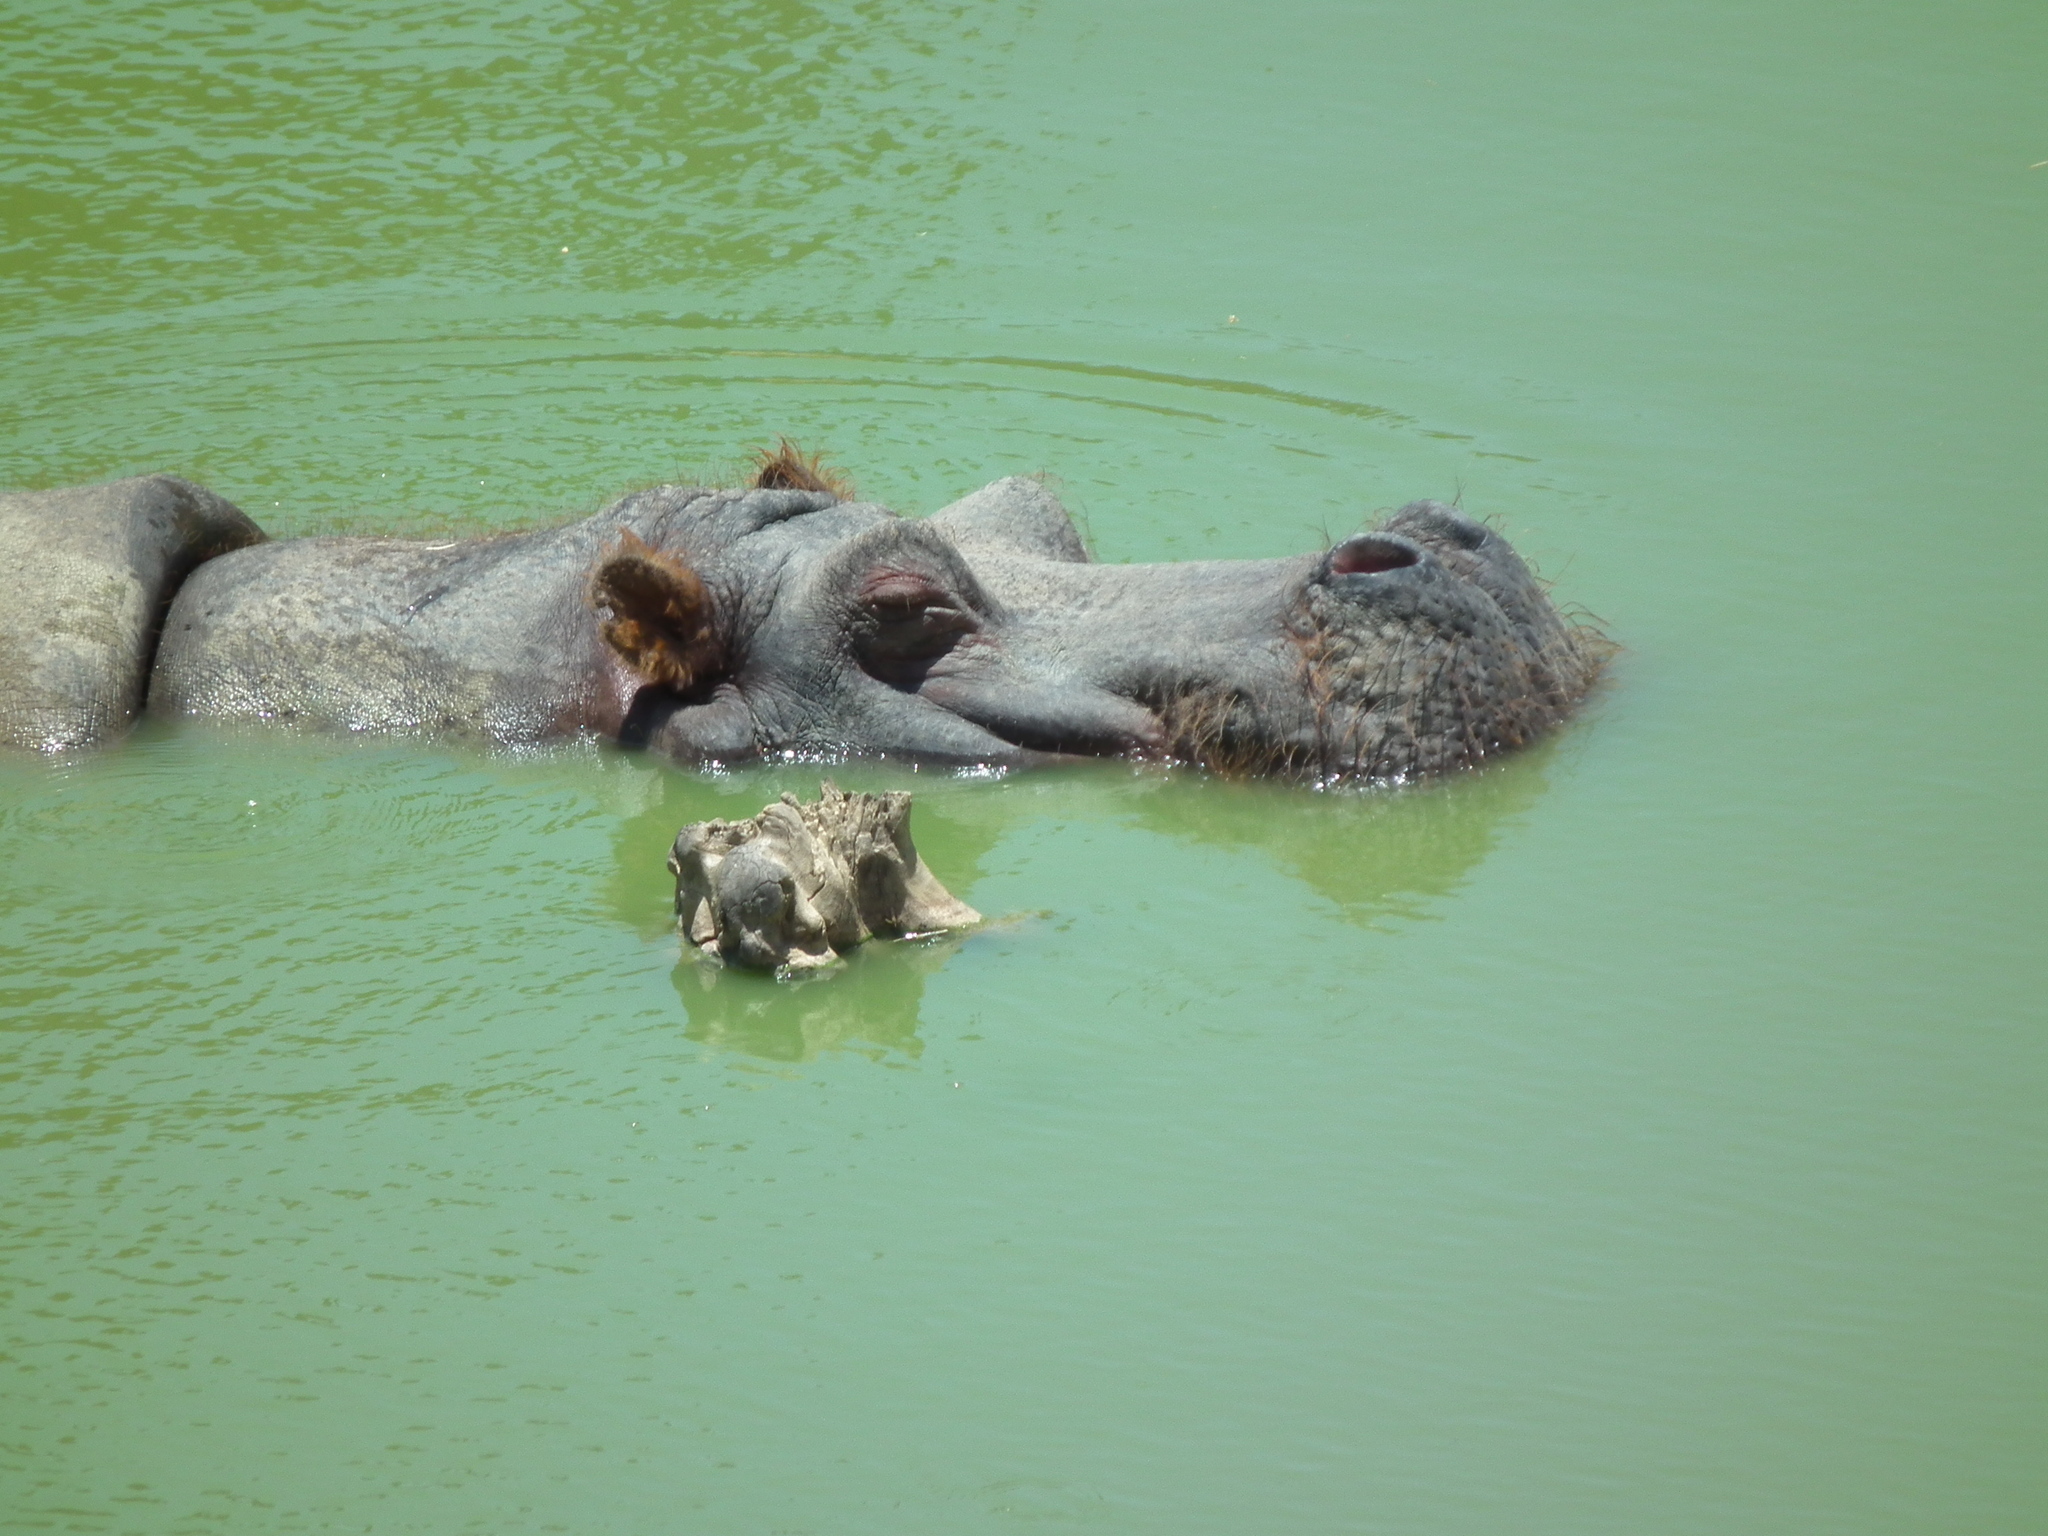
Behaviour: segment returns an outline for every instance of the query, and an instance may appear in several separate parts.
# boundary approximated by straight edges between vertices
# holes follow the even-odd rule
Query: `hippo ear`
[[[1011,477],[993,483],[930,515],[930,525],[947,533],[958,547],[971,558],[980,549],[1073,563],[1085,563],[1092,559],[1068,511],[1045,485],[1029,478]]]
[[[844,501],[853,500],[854,488],[844,472],[826,464],[819,453],[805,454],[785,436],[780,438],[775,450],[759,449],[755,455],[755,473],[750,483],[755,489],[794,489],[829,493]]]
[[[703,680],[717,665],[710,597],[700,577],[679,559],[654,549],[628,530],[614,550],[600,562],[590,581],[589,600],[601,613],[599,634],[637,674],[649,682],[684,692]]]

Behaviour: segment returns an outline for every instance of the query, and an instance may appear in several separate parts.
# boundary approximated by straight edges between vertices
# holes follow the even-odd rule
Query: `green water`
[[[733,1532],[2015,1533],[2048,1530],[2048,1048],[2043,1038],[2048,481],[2048,9],[2022,4],[1027,4],[220,3],[47,8],[0,4],[0,483],[31,488],[170,469],[218,488],[276,531],[501,527],[731,466],[777,432],[832,451],[867,493],[920,513],[1005,472],[1052,471],[1106,560],[1290,554],[1412,497],[1463,493],[1627,646],[1586,720],[1517,762],[1421,793],[1337,797],[1106,765],[990,783],[847,768],[845,785],[915,787],[920,848],[992,929],[936,948],[874,948],[830,980],[783,988],[679,965],[661,856],[677,825],[816,782],[789,771],[701,779],[587,743],[540,756],[152,726],[100,758],[0,763],[0,1530],[100,1532]]]

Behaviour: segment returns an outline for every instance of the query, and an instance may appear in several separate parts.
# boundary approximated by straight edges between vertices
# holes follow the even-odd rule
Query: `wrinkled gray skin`
[[[1394,780],[1465,766],[1528,740],[1564,717],[1597,677],[1600,641],[1563,621],[1502,537],[1446,505],[1422,501],[1323,553],[1266,561],[1094,565],[1063,507],[1035,480],[999,480],[923,521],[820,491],[652,488],[578,524],[543,532],[447,543],[358,538],[297,540],[250,548],[210,562],[185,583],[166,624],[150,707],[186,715],[294,720],[365,730],[459,730],[519,743],[587,729],[697,764],[788,754],[1015,766],[1060,754],[1169,756],[1235,771]],[[632,617],[653,630],[670,621],[652,609],[621,615],[594,581],[629,531],[703,578],[708,640],[687,686],[651,682],[600,635],[600,617]]]
[[[212,556],[262,541],[262,531],[237,509],[210,492],[170,476],[151,476],[84,488],[0,495],[0,745],[50,751],[97,745],[122,732],[141,709],[159,629],[173,595],[190,571]]]
[[[681,935],[699,948],[714,949],[727,963],[752,969],[796,971],[824,966],[876,934],[909,935],[969,927],[981,916],[947,892],[919,858],[909,834],[910,794],[844,794],[826,780],[819,801],[806,804],[787,794],[745,822],[713,820],[684,827],[675,840],[668,866],[678,879],[675,903]]]

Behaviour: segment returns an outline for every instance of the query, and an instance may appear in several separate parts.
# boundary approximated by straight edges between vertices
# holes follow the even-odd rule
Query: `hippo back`
[[[154,475],[94,486],[0,496],[0,649],[0,746],[52,751],[98,744],[124,730],[142,708],[151,661],[166,608],[190,571],[217,555],[262,542],[264,534],[252,520],[215,494],[172,476]]]
[[[595,680],[593,622],[583,595],[587,569],[604,530],[594,521],[542,532],[451,542],[374,538],[308,538],[251,549],[214,563],[188,582],[168,616],[150,694],[151,710],[165,714],[284,721],[352,730],[474,734],[507,744],[536,741],[577,727]]]

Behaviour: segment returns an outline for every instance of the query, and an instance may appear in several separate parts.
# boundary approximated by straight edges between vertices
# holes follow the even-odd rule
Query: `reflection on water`
[[[1135,803],[1139,823],[1173,835],[1228,848],[1255,848],[1362,926],[1428,915],[1430,902],[1454,892],[1493,849],[1504,828],[1531,808],[1548,788],[1543,766],[1557,748],[1554,741],[1484,771],[1401,790],[1335,791],[1318,796],[1313,811],[1300,807],[1300,791],[1277,785],[1238,785],[1228,793],[1181,775]]]
[[[1432,902],[1455,891],[1492,850],[1504,830],[1537,803],[1547,789],[1546,769],[1572,737],[1569,733],[1482,770],[1403,789],[1344,789],[1322,792],[1284,783],[1222,780],[1197,771],[1109,764],[1052,770],[981,791],[958,786],[936,786],[919,800],[918,840],[964,861],[977,874],[997,841],[1025,817],[1081,825],[1111,821],[1170,838],[1221,848],[1255,850],[1278,870],[1300,881],[1361,927],[1428,915]],[[927,860],[951,882],[952,870],[927,853]]]
[[[971,935],[951,934],[919,940],[878,940],[861,946],[832,968],[784,980],[735,969],[687,951],[673,973],[673,983],[688,1018],[687,1037],[710,1047],[777,1061],[806,1061],[829,1049],[851,1049],[878,1059],[893,1051],[915,1059],[924,1051],[918,1032],[925,982]]]
[[[1029,773],[995,784],[909,774],[870,764],[847,764],[830,772],[847,787],[910,787],[916,796],[912,830],[925,860],[964,899],[987,903],[985,873],[1010,862],[1014,845],[1040,834],[1118,827],[1132,859],[1142,863],[1149,837],[1252,852],[1326,901],[1352,925],[1370,928],[1421,918],[1467,879],[1511,824],[1542,797],[1552,744],[1479,773],[1405,790],[1314,792],[1296,786],[1226,781],[1196,773],[1108,762]],[[842,1047],[880,1059],[893,1051],[915,1058],[925,982],[964,946],[1014,927],[1031,915],[988,907],[991,922],[972,932],[913,942],[876,940],[820,974],[785,981],[729,969],[699,955],[676,936],[666,852],[677,830],[692,820],[748,817],[783,791],[815,796],[819,770],[766,769],[716,777],[664,770],[646,808],[618,824],[605,901],[612,915],[651,942],[674,943],[683,953],[671,979],[688,1019],[686,1036],[710,1047],[774,1061],[799,1062]],[[1072,910],[1096,896],[1102,849],[1073,846],[1051,899]]]

